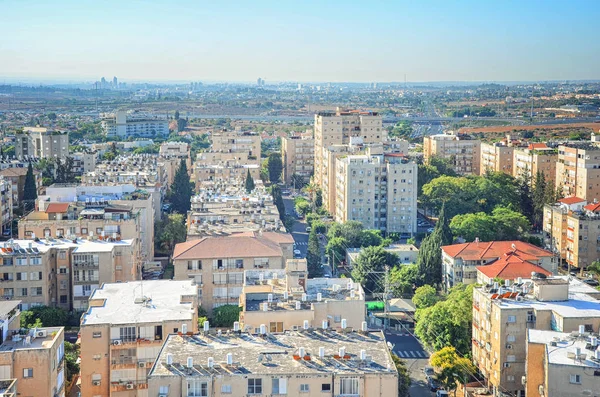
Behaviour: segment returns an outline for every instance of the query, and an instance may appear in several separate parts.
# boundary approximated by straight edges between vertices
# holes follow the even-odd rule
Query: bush
[[[213,311],[213,318],[210,326],[219,327],[227,327],[232,328],[234,322],[239,320],[239,314],[241,310],[240,306],[234,305],[226,305],[215,308]]]

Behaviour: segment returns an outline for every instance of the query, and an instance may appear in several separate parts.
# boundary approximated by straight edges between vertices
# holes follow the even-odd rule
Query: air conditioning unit
[[[94,381],[92,381],[92,385],[95,386],[100,386],[101,382],[102,381],[96,380]]]
[[[506,362],[503,364],[504,369],[505,368],[510,368],[510,363]]]
[[[36,332],[35,336],[38,337],[46,337],[47,335],[47,330],[43,329],[45,330],[40,330],[36,331]]]
[[[510,344],[506,344],[506,349],[511,349],[514,347]]]
[[[126,389],[131,390],[135,389],[134,388],[134,385],[132,383],[128,383],[127,385],[126,383]]]
[[[141,368],[145,368],[146,363],[142,361],[140,361],[139,363],[138,361],[138,366]]]
[[[300,326],[295,325],[293,326],[292,327],[293,332],[294,331],[298,331],[299,327]]]
[[[527,381],[526,376],[522,376],[521,381],[522,385],[526,385]]]
[[[544,396],[544,385],[540,384],[538,388],[538,393],[539,391],[540,396]]]
[[[121,340],[115,340],[114,342],[113,340],[113,345],[120,345],[122,344]]]

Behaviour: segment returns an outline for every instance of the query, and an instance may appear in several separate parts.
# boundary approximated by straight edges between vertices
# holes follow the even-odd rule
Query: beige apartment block
[[[0,314],[2,333],[3,338],[0,347],[0,378],[11,381],[1,381],[0,391],[7,390],[3,395],[7,397],[21,396],[26,397],[48,396],[65,397],[64,327],[49,327],[30,329],[24,329],[20,327],[20,318],[19,301],[3,301],[0,305]]]
[[[473,294],[473,359],[485,379],[485,383],[495,396],[501,392],[516,395],[524,395],[525,389],[522,379],[525,375],[527,354],[527,332],[532,329],[543,330],[556,330],[562,332],[578,331],[581,324],[586,331],[598,333],[600,325],[600,305],[598,299],[600,292],[578,280],[565,277],[548,278],[540,276],[530,279],[506,280],[504,286],[494,283],[475,288]]]
[[[4,299],[19,299],[23,310],[36,306],[57,306],[67,310],[84,310],[87,306],[87,300],[92,291],[104,282],[110,282],[136,280],[140,271],[139,259],[133,254],[137,251],[133,240],[110,241],[106,240],[91,241],[79,239],[52,239],[16,240],[0,243],[0,274],[2,281],[0,289]]]
[[[21,158],[32,157],[50,159],[59,159],[64,160],[69,154],[69,137],[68,132],[54,131],[50,131],[46,128],[40,127],[25,127],[22,133],[16,134],[15,145],[15,151],[16,157]]]
[[[210,181],[220,179],[233,179],[246,178],[248,171],[255,181],[260,180],[260,165],[256,161],[252,160],[253,164],[243,164],[236,160],[227,159],[223,160],[220,158],[232,156],[228,153],[208,154],[203,152],[197,154],[196,161],[193,166],[193,171],[191,179],[197,188],[205,181]]]
[[[123,283],[105,284],[94,292],[90,298],[90,306],[82,317],[80,330],[81,346],[81,397],[107,396],[157,396],[148,392],[147,375],[169,334],[184,334],[197,332],[198,327],[197,314],[198,298],[196,285],[190,280],[181,281],[167,280],[148,280]]]
[[[600,146],[595,142],[572,142],[558,147],[558,159],[556,165],[556,175],[555,184],[556,188],[562,187],[562,192],[564,197],[575,196],[591,202],[600,199]]]
[[[126,238],[138,238],[140,242],[140,249],[143,261],[152,261],[154,257],[154,223],[156,216],[160,216],[161,210],[159,193],[137,188],[132,184],[123,184],[88,185],[70,184],[54,184],[46,188],[46,194],[38,197],[38,211],[45,212],[47,207],[55,203],[72,203],[78,207],[84,206],[95,208],[110,206],[126,208],[131,208],[132,215],[136,213],[139,218],[139,236]],[[107,230],[88,230],[88,234],[92,231],[97,237],[104,231],[106,237],[112,237],[113,229],[109,235]],[[106,217],[117,217],[113,214],[105,215]]]
[[[525,396],[579,396],[592,395],[600,389],[600,350],[598,344],[598,337],[593,335],[589,332],[575,332],[569,333],[546,330],[529,329],[527,333],[526,368],[525,383],[526,387]]]
[[[288,185],[293,186],[295,181],[291,178],[295,175],[301,178],[304,183],[308,183],[314,172],[314,156],[315,144],[312,135],[312,131],[306,133],[301,135],[297,135],[281,138],[281,146],[283,169],[283,181]]]
[[[176,245],[173,253],[174,279],[179,280],[194,279],[199,288],[201,306],[211,313],[213,308],[229,304],[238,305],[244,281],[244,270],[253,269],[284,269],[286,259],[292,259],[294,241],[291,235],[271,232],[260,233],[238,233],[227,236],[221,236],[205,237],[181,243]]]
[[[191,198],[191,209],[188,213],[187,220],[187,241],[213,235],[225,235],[234,233],[268,231],[286,233],[285,227],[280,219],[278,210],[274,204],[272,195],[266,191],[260,180],[255,181],[256,187],[252,192],[247,193],[244,186],[244,179],[232,179],[228,180],[206,181],[202,183],[197,195]]]
[[[397,255],[400,264],[415,264],[417,259],[419,250],[415,245],[411,244],[392,244],[384,248],[384,250],[390,253]],[[363,250],[363,248],[348,248],[346,251],[346,266],[352,268],[356,262]],[[335,260],[338,261],[337,257]]]
[[[321,170],[320,172],[321,178],[320,182],[317,186],[321,187],[323,206],[331,213],[335,212],[337,195],[336,190],[336,180],[337,160],[351,154],[364,154],[364,147],[361,145],[332,145],[322,150],[322,154],[323,158],[321,164]],[[314,178],[316,182],[316,176]]]
[[[480,165],[481,155],[481,142],[465,134],[457,134],[450,130],[448,133],[434,135],[424,137],[423,148],[424,160],[427,164],[432,157],[439,157],[449,160],[455,172],[460,175],[480,175],[481,169]]]
[[[351,220],[360,221],[365,228],[381,230],[386,233],[392,233],[411,234],[417,231],[417,164],[400,154],[373,154],[373,148],[369,147],[366,155],[350,155],[339,159],[336,163],[335,183],[336,205],[333,215],[336,222],[345,222]]]
[[[314,182],[325,191],[323,184],[328,176],[326,172],[326,164],[325,149],[335,145],[347,145],[352,142],[365,144],[380,143],[387,139],[387,131],[383,128],[382,117],[379,113],[370,111],[346,110],[338,107],[335,112],[331,111],[320,112],[315,115],[314,132]]]
[[[480,167],[480,175],[484,175],[488,172],[500,172],[512,175],[513,171],[513,156],[515,148],[512,146],[508,146],[497,143],[486,143],[482,142],[480,148],[481,152]]]
[[[522,241],[503,241],[481,242],[478,239],[474,242],[442,246],[442,272],[444,285],[449,288],[459,283],[470,284],[478,282],[478,266],[485,266],[494,265],[498,267],[505,266],[513,262],[526,262],[543,268],[550,274],[558,274],[558,265],[553,253]]]
[[[261,138],[259,134],[255,132],[245,131],[241,131],[241,129],[237,129],[233,131],[222,130],[224,131],[216,131],[211,134],[211,143],[212,141],[211,151],[216,152],[245,154],[248,160],[260,161],[261,155]]]
[[[73,172],[78,175],[82,175],[88,172],[94,171],[96,167],[98,157],[97,152],[91,151],[72,153],[71,156],[73,159]]]
[[[259,333],[261,326],[266,326],[270,333],[278,333],[306,328],[322,328],[343,330],[352,329],[359,330],[366,319],[365,295],[361,285],[346,278],[323,278],[307,279],[306,260],[287,261],[286,269],[268,270],[246,270],[244,276],[244,284],[240,298],[242,309],[240,316],[240,325],[242,330],[253,333]]]
[[[165,142],[160,145],[159,154],[162,157],[174,157],[186,159],[190,159],[190,145],[185,142]]]
[[[12,230],[13,210],[13,190],[12,183],[10,180],[0,176],[0,231],[4,237],[11,237],[13,232]]]
[[[332,397],[337,396],[398,397],[398,374],[382,332],[339,332],[328,330],[309,330],[301,332],[287,332],[275,335],[271,334],[253,335],[242,333],[224,333],[218,338],[213,330],[196,335],[188,336],[170,334],[148,376],[148,396],[249,396]]]
[[[14,207],[20,206],[22,202],[24,194],[25,181],[28,167],[14,167],[0,170],[0,177],[6,181],[10,181],[12,185],[12,203]],[[42,186],[42,182],[41,173],[34,169],[34,174],[37,191],[39,192]],[[28,209],[31,210],[31,203]]]
[[[556,166],[558,158],[558,150],[555,148],[550,148],[544,143],[534,143],[525,148],[515,148],[513,162],[513,177],[518,178],[524,177],[530,182],[531,186],[535,184],[535,179],[538,172],[543,174],[547,183],[555,184],[556,174]]]

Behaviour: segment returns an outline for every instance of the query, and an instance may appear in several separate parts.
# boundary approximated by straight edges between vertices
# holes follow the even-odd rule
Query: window
[[[287,394],[287,379],[283,378],[275,378],[273,379],[272,380],[272,394],[277,394],[281,395],[283,394]]]
[[[168,395],[169,391],[169,386],[160,386],[159,389],[159,395]]]
[[[262,379],[259,379],[252,378],[248,379],[248,394],[262,394]]]
[[[65,267],[60,267],[59,269],[59,273],[62,274],[66,274],[67,272],[67,268]]]
[[[31,295],[34,296],[41,296],[43,294],[42,289],[42,287],[31,287]]]
[[[300,387],[300,392],[309,392],[309,384],[301,384]]]
[[[187,397],[207,397],[208,395],[208,387],[207,382],[203,382],[195,380],[191,380],[193,381],[188,381],[187,386],[188,391],[187,393]]]
[[[254,261],[254,268],[268,268],[269,266],[269,262],[268,258],[255,258]]]
[[[60,304],[66,304],[68,303],[67,299],[67,295],[60,295]]]
[[[24,368],[23,371],[23,378],[29,378],[33,377],[33,368]]]
[[[512,382],[516,381],[515,380],[515,379],[514,375],[507,375],[507,381]]]
[[[27,265],[27,258],[25,257],[20,257],[16,258],[16,265],[18,266],[22,266]]]
[[[577,374],[577,375],[570,374],[570,383],[575,384],[581,384],[581,376]]]
[[[283,332],[283,322],[270,322],[269,328],[271,333],[279,333]]]
[[[239,269],[243,269],[243,259],[235,259],[235,268]]]
[[[227,283],[227,274],[223,273],[215,273],[217,274],[213,274],[213,284],[218,285],[228,284]]]
[[[226,394],[230,394],[232,393],[232,389],[231,385],[225,384],[221,386],[221,393]]]
[[[31,264],[34,265],[41,265],[42,263],[41,257],[31,257]]]
[[[81,228],[81,234],[85,236],[86,235],[88,234],[88,229],[86,228]]]
[[[66,259],[66,252],[65,250],[61,250],[60,252],[59,250],[58,258],[63,260]]]
[[[358,395],[359,391],[358,378],[341,378],[340,381],[340,394],[345,395]]]
[[[515,323],[516,321],[516,316],[512,315],[509,315],[507,319],[507,322],[510,323]]]
[[[20,291],[20,296],[27,296],[28,294],[28,289],[26,288],[21,288],[17,290]]]
[[[26,281],[27,279],[27,272],[19,272],[15,274],[18,281]]]
[[[507,338],[507,342],[515,342],[516,338],[515,335],[508,335]]]
[[[515,362],[516,360],[516,356],[514,355],[507,355],[507,362]]]
[[[101,332],[97,331],[95,332],[93,332],[93,338],[101,338],[102,334]]]
[[[120,330],[120,339],[123,341],[135,341],[136,339],[136,328],[134,327],[121,327]]]
[[[322,384],[322,386],[321,391],[323,392],[327,392],[331,391],[331,384],[327,383],[326,383]]]

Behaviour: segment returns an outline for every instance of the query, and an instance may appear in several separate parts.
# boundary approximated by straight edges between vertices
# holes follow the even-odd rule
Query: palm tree
[[[596,277],[600,277],[600,261],[594,261],[593,263],[588,266],[585,270],[590,273],[595,275]]]

